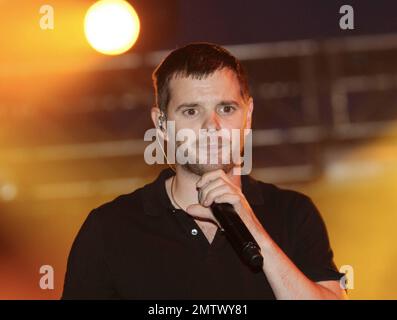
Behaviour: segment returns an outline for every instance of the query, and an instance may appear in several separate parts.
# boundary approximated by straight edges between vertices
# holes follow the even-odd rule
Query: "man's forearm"
[[[258,221],[256,221],[247,225],[256,240],[260,246],[264,261],[263,264],[263,270],[270,284],[277,299],[340,299],[334,292],[323,286],[314,282],[305,276],[281,249],[271,238],[267,232],[263,228]]]
[[[330,290],[312,281],[303,274],[282,250],[278,246],[275,242],[270,239],[266,239],[260,243],[259,243],[264,260],[263,270],[273,290],[277,299],[337,299],[338,297]]]

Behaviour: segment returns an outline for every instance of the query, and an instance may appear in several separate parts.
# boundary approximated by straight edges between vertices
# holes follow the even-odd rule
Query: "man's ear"
[[[151,110],[151,116],[153,123],[155,127],[158,131],[157,131],[159,135],[163,140],[167,140],[166,129],[166,121],[165,117],[162,117],[162,113],[163,114],[158,107],[152,107]]]
[[[250,97],[248,103],[248,108],[246,114],[245,124],[244,129],[251,129],[252,121],[252,115],[254,106],[253,103],[253,99],[254,98]]]

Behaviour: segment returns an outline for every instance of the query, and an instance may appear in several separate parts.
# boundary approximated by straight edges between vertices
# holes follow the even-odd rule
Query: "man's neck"
[[[191,172],[177,164],[176,169],[176,173],[173,184],[173,193],[170,192],[171,196],[173,202],[177,202],[176,205],[182,207],[182,209],[186,209],[189,205],[198,203],[198,191],[196,188],[196,184],[201,177]],[[233,170],[230,170],[227,175],[232,183],[241,188],[241,175],[233,175]],[[168,188],[167,189],[171,191],[171,183],[173,178],[171,177],[168,182]]]
[[[196,188],[196,184],[201,177],[200,176],[190,172],[180,166],[176,166],[176,175],[166,180],[165,184],[168,195],[171,201],[175,207],[181,207],[184,211],[190,205],[198,203],[198,192]],[[212,243],[218,227],[217,224],[212,221],[203,220],[196,218],[194,219],[203,232],[209,243]],[[241,188],[241,176],[232,174],[233,170],[231,170],[228,175],[234,184]],[[173,184],[173,192],[171,192],[172,182],[174,178],[175,180]],[[208,207],[206,210],[210,210]]]

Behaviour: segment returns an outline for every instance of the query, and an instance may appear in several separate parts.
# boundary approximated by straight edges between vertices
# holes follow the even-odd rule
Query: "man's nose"
[[[217,113],[213,111],[214,112],[209,113],[203,125],[203,129],[221,130],[219,129],[221,129],[219,116],[218,115]]]

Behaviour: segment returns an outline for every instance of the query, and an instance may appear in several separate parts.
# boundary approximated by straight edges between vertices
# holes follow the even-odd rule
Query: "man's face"
[[[227,143],[230,147],[230,152],[234,152],[232,148],[237,145],[239,154],[243,147],[243,139],[244,129],[249,129],[251,126],[251,117],[253,106],[251,97],[248,102],[242,97],[239,82],[234,72],[229,69],[224,68],[202,79],[195,79],[191,77],[186,77],[178,76],[171,79],[169,84],[170,94],[170,101],[168,105],[167,116],[168,120],[174,120],[176,133],[182,129],[189,129],[193,130],[197,138],[194,144],[192,144],[191,150],[197,160],[199,155],[199,143],[205,140],[208,144],[212,143],[207,137],[203,138],[199,133],[201,129],[208,130],[209,134],[215,133],[219,138],[218,140],[220,148],[214,148],[210,145],[206,145],[204,150],[207,154],[208,163],[199,163],[198,159],[195,163],[188,163],[183,166],[193,173],[200,175],[213,170],[222,169],[227,173],[234,165],[231,160],[229,164],[222,161],[222,146],[220,142]],[[232,133],[232,129],[242,130],[239,133],[239,144],[231,143]],[[210,163],[210,159],[211,153],[216,154],[211,157],[218,158],[218,163],[214,164]],[[180,141],[176,146],[183,144]],[[223,139],[219,139],[221,135]]]

